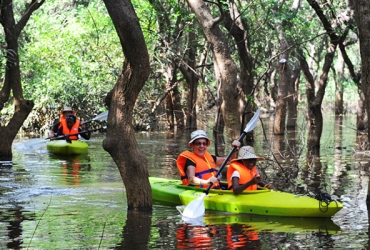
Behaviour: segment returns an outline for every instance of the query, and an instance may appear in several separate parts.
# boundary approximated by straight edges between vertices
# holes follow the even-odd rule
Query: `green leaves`
[[[35,108],[37,114],[44,105],[54,110],[55,117],[59,116],[58,111],[64,105],[69,105],[79,109],[78,115],[84,115],[85,111],[93,113],[102,107],[106,93],[112,88],[116,80],[115,69],[118,72],[122,63],[122,53],[116,32],[106,11],[104,5],[92,7],[76,8],[76,6],[69,6],[66,1],[64,5],[59,5],[60,11],[51,3],[45,5],[43,11],[36,13],[26,30],[25,42],[22,51],[22,77],[24,85],[24,93],[27,98],[34,99],[36,103]]]

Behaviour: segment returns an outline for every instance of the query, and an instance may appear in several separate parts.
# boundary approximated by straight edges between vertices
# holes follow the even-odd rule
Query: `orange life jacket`
[[[230,224],[226,225],[226,232],[227,232],[226,236],[227,242],[229,249],[235,249],[245,247],[246,243],[247,245],[248,238],[243,234],[237,233],[233,231],[232,225],[228,225]]]
[[[187,159],[188,159],[195,163],[195,176],[201,179],[207,180],[213,176],[216,176],[217,171],[216,166],[214,159],[210,153],[206,152],[203,158],[198,156],[192,152],[188,151],[183,151],[179,156],[176,163],[183,185],[190,185],[190,183],[187,175],[185,171],[185,166]],[[212,188],[219,188],[219,182],[213,184]],[[209,186],[207,185],[203,185],[199,186],[195,186],[197,187],[206,188]]]
[[[80,123],[76,118],[76,121],[70,130],[69,128],[68,128],[66,119],[64,119],[60,124],[59,128],[62,127],[62,134],[65,135],[70,135],[69,138],[72,140],[78,140],[78,136]],[[72,133],[74,135],[71,135]]]
[[[232,182],[231,177],[234,171],[236,170],[239,172],[240,176],[239,181],[239,185],[245,184],[246,183],[250,181],[254,176],[258,175],[258,171],[256,167],[254,166],[251,171],[250,169],[249,169],[241,163],[237,161],[233,161],[229,166],[226,177],[228,182],[228,188],[230,189],[232,186]],[[252,184],[254,185],[249,186],[246,190],[257,190],[257,184]]]
[[[63,115],[61,115],[59,121],[61,123],[64,121],[66,121],[66,117]]]
[[[179,226],[176,233],[177,243],[177,249],[202,249],[209,250],[216,249],[212,240],[218,229],[213,226],[192,226],[188,224],[184,224]]]
[[[59,119],[60,125],[59,123],[58,129],[62,127],[62,123],[65,122],[66,122],[66,116],[65,116],[62,114],[61,114]],[[76,122],[79,121],[77,117],[76,118]]]

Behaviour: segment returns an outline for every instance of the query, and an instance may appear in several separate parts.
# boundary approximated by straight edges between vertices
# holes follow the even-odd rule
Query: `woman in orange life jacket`
[[[256,155],[253,147],[249,146],[244,146],[240,148],[238,154],[238,158],[232,160],[227,171],[226,177],[228,182],[228,188],[233,190],[234,194],[238,194],[246,190],[257,190],[258,185],[271,189],[273,188],[273,185],[265,182],[260,176],[256,166],[256,162],[259,161],[264,160],[264,158]]]
[[[80,122],[78,121],[74,115],[68,115],[65,120],[59,123],[58,129],[56,135],[57,137],[63,135],[65,135],[65,137],[61,139],[65,139],[68,141],[74,140],[78,140],[78,134],[79,134],[84,138],[88,140],[88,138],[89,140],[91,135],[90,131],[83,133],[81,133],[82,129],[80,126]]]
[[[198,187],[207,188],[210,183],[214,183],[213,184],[212,188],[220,188],[219,182],[217,178],[215,177],[217,173],[217,167],[223,165],[221,164],[225,161],[225,157],[217,157],[211,154],[207,151],[207,147],[210,145],[210,141],[205,131],[201,130],[197,130],[191,133],[191,138],[188,145],[193,151],[185,151],[180,154],[177,160],[176,164],[179,171],[180,175],[183,185],[190,185]],[[240,142],[236,140],[232,142],[233,147],[239,148]],[[233,155],[231,158],[235,157]],[[219,174],[219,179],[221,176]]]
[[[50,131],[49,132],[49,138],[51,138],[55,137],[56,134],[59,126],[61,122],[65,121],[66,117],[69,115],[76,115],[76,111],[74,111],[71,107],[67,106],[63,106],[65,107],[60,111],[60,115],[59,122],[57,119],[56,121],[53,125]],[[77,121],[79,120],[77,119],[76,119]]]

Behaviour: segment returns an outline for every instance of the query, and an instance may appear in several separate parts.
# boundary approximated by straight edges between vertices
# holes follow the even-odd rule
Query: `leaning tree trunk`
[[[362,65],[361,86],[361,90],[363,91],[365,98],[365,105],[368,117],[370,113],[370,48],[370,31],[369,26],[370,28],[370,2],[367,0],[358,0],[354,1],[351,1],[354,7],[358,30],[360,45],[360,49]],[[370,142],[370,126],[368,126],[368,139]]]
[[[240,80],[238,81],[240,94],[237,100],[239,104],[238,107],[239,111],[242,115],[241,121],[240,132],[241,133],[245,127],[245,124],[250,120],[253,115],[253,111],[256,106],[252,98],[246,100],[246,96],[254,97],[256,85],[254,83],[254,78],[255,74],[253,70],[254,66],[254,59],[250,51],[250,37],[248,24],[246,23],[245,19],[241,18],[242,16],[235,1],[230,1],[228,5],[229,7],[229,11],[225,12],[225,27],[233,37],[239,57],[240,73]],[[243,142],[248,145],[253,145],[253,130],[246,135]]]
[[[216,69],[219,73],[220,78],[216,80],[221,84],[221,93],[223,100],[221,107],[222,113],[224,120],[227,134],[229,139],[237,138],[239,136],[240,122],[240,113],[238,110],[238,100],[237,77],[237,66],[230,54],[226,37],[218,25],[222,17],[214,18],[211,13],[210,4],[200,0],[186,0],[195,14],[201,26],[208,41],[212,46],[214,57],[214,62]]]
[[[151,209],[152,203],[152,199],[151,190],[148,178],[148,164],[146,158],[140,150],[137,143],[132,125],[132,118],[134,106],[138,95],[149,75],[150,69],[148,52],[138,18],[130,1],[128,0],[104,0],[104,2],[118,34],[124,54],[125,59],[121,73],[114,87],[107,96],[106,102],[109,107],[108,126],[107,135],[103,142],[103,147],[112,157],[117,165],[126,189],[128,209],[145,210]]]
[[[33,101],[23,99],[23,93],[20,72],[18,48],[18,39],[22,31],[33,12],[39,8],[44,2],[44,0],[39,2],[35,1],[27,5],[27,9],[16,24],[14,14],[14,6],[12,0],[5,0],[0,2],[0,22],[4,29],[4,36],[7,49],[6,62],[4,70],[5,72],[5,76],[2,88],[0,92],[0,110],[2,110],[7,102],[8,102],[12,92],[14,107],[14,114],[6,126],[0,125],[0,136],[1,140],[0,149],[0,160],[12,160],[12,143],[18,132],[31,111],[34,105]]]

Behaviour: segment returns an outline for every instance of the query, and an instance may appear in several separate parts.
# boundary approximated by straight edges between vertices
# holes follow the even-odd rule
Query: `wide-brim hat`
[[[230,160],[232,161],[230,162],[237,161],[245,159],[256,159],[258,161],[266,160],[264,159],[266,158],[256,155],[253,147],[249,146],[244,146],[240,148],[238,152],[238,156],[236,159]]]
[[[206,132],[203,130],[196,130],[191,133],[190,138],[191,138],[188,144],[190,148],[190,144],[192,144],[195,140],[200,139],[202,138],[207,139],[208,145],[208,146],[210,145],[210,141],[208,137]]]
[[[74,114],[76,114],[76,110],[75,112],[71,107],[67,106],[64,106],[62,110],[61,109],[60,114],[63,114],[63,112],[68,112],[69,111],[73,113]]]

